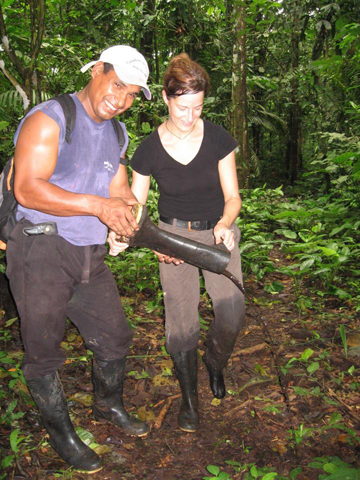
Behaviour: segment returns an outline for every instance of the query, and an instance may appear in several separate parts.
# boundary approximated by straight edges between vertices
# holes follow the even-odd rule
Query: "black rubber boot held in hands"
[[[178,424],[181,430],[188,432],[194,432],[198,429],[199,423],[198,404],[197,381],[197,349],[186,352],[179,352],[171,356],[173,361],[175,370],[180,386],[182,394],[182,402],[178,418]]]
[[[202,359],[209,373],[210,387],[212,391],[215,398],[221,399],[225,397],[226,392],[224,379],[222,371],[216,363],[212,360],[208,350],[203,355]]]
[[[49,442],[52,447],[65,462],[76,469],[89,473],[93,473],[101,470],[102,466],[99,456],[90,448],[83,443],[76,433],[69,416],[66,399],[58,373],[55,373],[34,379],[27,380],[27,386],[40,412],[42,421],[50,437]]]
[[[123,405],[123,389],[125,362],[125,358],[106,361],[94,358],[93,365],[94,401],[93,410],[94,416],[98,419],[104,419],[122,428],[126,434],[140,437],[146,435],[149,431],[148,424],[130,416],[126,411]]]

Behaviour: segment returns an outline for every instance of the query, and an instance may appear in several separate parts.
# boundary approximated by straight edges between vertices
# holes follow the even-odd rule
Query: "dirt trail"
[[[282,280],[286,289],[279,295],[266,294],[261,286],[251,280],[247,281],[247,292],[257,302],[247,307],[247,325],[239,336],[225,376],[228,393],[220,403],[211,396],[206,369],[199,358],[199,391],[201,422],[199,431],[193,434],[183,432],[177,428],[177,416],[180,402],[178,385],[172,372],[172,362],[164,351],[164,332],[162,319],[145,311],[146,297],[139,297],[132,306],[137,324],[132,351],[127,363],[127,379],[125,385],[125,402],[128,409],[151,422],[152,431],[144,440],[127,437],[118,429],[106,423],[95,422],[91,417],[91,378],[90,363],[85,361],[87,353],[75,328],[69,325],[63,346],[67,349],[69,358],[61,374],[74,423],[91,432],[98,444],[107,446],[108,452],[103,454],[105,466],[101,472],[90,477],[95,480],[143,479],[150,480],[200,480],[210,473],[205,469],[210,464],[219,466],[234,479],[243,479],[251,463],[260,468],[268,467],[287,477],[294,468],[301,467],[303,472],[295,478],[302,480],[316,480],[321,470],[306,467],[314,457],[337,456],[353,467],[359,465],[359,444],[351,437],[360,435],[359,386],[356,378],[347,372],[352,365],[358,366],[358,357],[346,359],[337,328],[340,319],[354,330],[360,329],[359,319],[351,321],[343,305],[341,311],[335,299],[329,299],[321,308],[304,310],[300,317],[292,293],[291,282]],[[25,395],[18,391],[19,383],[15,387],[15,392],[8,389],[9,375],[1,374],[0,385],[5,394],[1,401],[7,406],[14,397],[18,399],[18,409],[26,413],[17,423],[22,435],[32,434],[28,444],[35,449],[18,458],[18,466],[8,478],[55,479],[55,473],[66,470],[66,466],[48,446],[37,447],[45,433],[38,424],[39,418]],[[11,339],[0,340],[0,349],[15,353],[21,350],[17,321],[11,327]],[[11,430],[4,423],[0,425],[0,447],[6,454],[10,454],[8,439]],[[200,306],[204,333],[213,313],[204,300]],[[325,428],[334,414],[340,415],[337,428]],[[86,479],[87,475],[62,473],[61,478]],[[199,344],[199,357],[203,352],[203,345]],[[307,360],[308,348],[314,353]],[[229,466],[226,461],[236,462]]]

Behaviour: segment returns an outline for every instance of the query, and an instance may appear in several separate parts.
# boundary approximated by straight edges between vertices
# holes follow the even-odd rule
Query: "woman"
[[[157,180],[160,192],[159,205],[159,228],[210,245],[222,243],[232,252],[228,270],[238,278],[242,278],[239,248],[240,232],[235,222],[241,207],[235,163],[235,150],[237,143],[223,128],[201,118],[205,93],[209,90],[209,77],[203,68],[183,53],[173,58],[164,76],[162,96],[168,110],[168,119],[140,145],[133,156],[131,163],[133,170],[132,190],[140,203],[146,203],[150,185],[150,174]],[[182,403],[178,419],[179,428],[188,432],[195,432],[199,423],[197,389],[197,349],[200,330],[198,312],[200,297],[199,272],[197,268],[173,258],[157,253],[160,261],[160,277],[164,295],[165,313],[166,347],[172,358],[182,393]],[[215,317],[210,328],[205,342],[206,350],[202,358],[209,372],[211,389],[216,398],[223,398],[225,394],[223,371],[233,350],[237,335],[244,322],[244,298],[238,288],[225,276],[203,271],[206,289],[212,300]],[[110,235],[110,252],[115,255],[124,248]]]

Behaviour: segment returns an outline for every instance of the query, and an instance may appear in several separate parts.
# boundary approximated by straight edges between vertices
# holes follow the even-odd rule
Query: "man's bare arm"
[[[15,180],[14,191],[17,201],[25,207],[41,211],[50,214],[60,216],[90,215],[95,216],[112,230],[120,234],[130,235],[133,229],[137,226],[135,220],[130,211],[125,200],[116,197],[108,198],[92,195],[72,193],[48,182],[55,169],[58,155],[59,127],[56,122],[42,112],[37,112],[24,121],[19,135],[15,151]]]

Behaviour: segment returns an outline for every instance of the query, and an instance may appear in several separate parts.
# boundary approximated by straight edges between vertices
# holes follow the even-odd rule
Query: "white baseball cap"
[[[104,50],[101,54],[99,60],[90,62],[81,68],[81,72],[84,72],[94,65],[99,61],[109,63],[113,65],[116,74],[120,80],[126,84],[140,86],[146,98],[149,100],[151,99],[151,93],[147,85],[147,81],[149,74],[149,70],[148,65],[143,55],[134,48],[126,45],[117,45]]]

